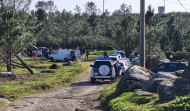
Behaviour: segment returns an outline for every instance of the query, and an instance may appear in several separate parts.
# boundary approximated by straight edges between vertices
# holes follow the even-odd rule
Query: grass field
[[[48,60],[43,60],[41,64],[41,62],[39,58],[22,58],[27,64],[32,66],[39,67],[37,68],[32,68],[33,72],[34,70],[34,75],[32,75],[24,68],[17,68],[13,67],[12,70],[17,76],[18,77],[14,80],[8,81],[1,81],[0,84],[0,98],[4,98],[8,99],[12,101],[16,99],[18,97],[26,95],[33,94],[50,91],[51,90],[58,88],[62,86],[68,85],[74,81],[76,77],[80,76],[89,66],[85,64],[79,63],[76,62],[68,66],[66,63],[60,62],[51,62]],[[52,69],[48,68],[53,64],[55,64],[59,67],[56,69]],[[2,71],[6,71],[5,65],[2,65],[2,66],[0,69]],[[52,72],[56,72],[54,73],[47,73],[48,71]]]
[[[102,58],[104,54],[104,50],[91,50],[89,51],[90,55],[87,57],[90,59],[86,60],[85,57],[85,53],[82,57],[82,60],[87,61],[93,61],[97,58]],[[112,53],[114,51],[112,50],[107,50],[108,55]]]

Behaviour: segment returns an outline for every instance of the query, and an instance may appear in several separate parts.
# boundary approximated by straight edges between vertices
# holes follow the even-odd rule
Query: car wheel
[[[50,58],[51,62],[54,62],[54,58],[52,57]]]
[[[91,83],[94,83],[96,79],[95,78],[91,78]]]

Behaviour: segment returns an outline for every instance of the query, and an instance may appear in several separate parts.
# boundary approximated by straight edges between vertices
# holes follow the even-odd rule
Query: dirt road
[[[81,77],[74,83],[69,86],[70,87],[65,87],[61,89],[48,93],[32,95],[21,98],[15,101],[11,106],[6,108],[7,111],[102,111],[102,106],[101,108],[100,103],[95,96],[95,94],[99,91],[104,88],[105,85],[109,83],[110,82],[102,82],[102,81],[94,83],[90,83],[90,77],[89,79],[90,73],[90,67],[85,74]]]

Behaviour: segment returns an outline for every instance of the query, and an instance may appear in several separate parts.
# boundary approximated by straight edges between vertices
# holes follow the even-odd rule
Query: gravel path
[[[17,100],[10,106],[5,109],[8,111],[102,111],[103,108],[100,105],[100,103],[95,95],[96,94],[106,86],[106,84],[110,84],[109,83],[108,81],[101,82],[103,81],[98,81],[95,83],[90,83],[90,67],[85,74],[81,77],[74,83],[69,86],[70,87],[65,87],[55,91],[48,93],[32,95],[21,98]]]

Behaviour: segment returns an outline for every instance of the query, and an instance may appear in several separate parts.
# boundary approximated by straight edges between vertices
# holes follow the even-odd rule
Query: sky
[[[103,13],[103,0],[52,0],[57,7],[60,12],[64,9],[66,9],[68,11],[73,11],[71,12],[75,13],[74,9],[76,6],[77,5],[81,7],[83,13],[85,11],[84,6],[86,3],[91,1],[95,3],[98,9],[99,8]],[[140,0],[105,0],[105,9],[109,9],[107,10],[112,13],[115,10],[119,9],[122,3],[124,3],[128,5],[128,6],[131,5],[132,7],[132,12],[135,13],[139,13],[140,11]],[[166,12],[166,13],[173,12],[190,12],[190,0],[169,0],[165,0]],[[155,13],[158,13],[158,6],[164,6],[164,0],[145,0],[146,8],[147,11],[147,7],[150,5],[155,9]],[[30,6],[30,10],[35,9],[35,4],[39,1],[50,1],[48,0],[32,0],[32,4]],[[182,5],[180,5],[181,2]],[[180,1],[180,3],[178,2]]]

